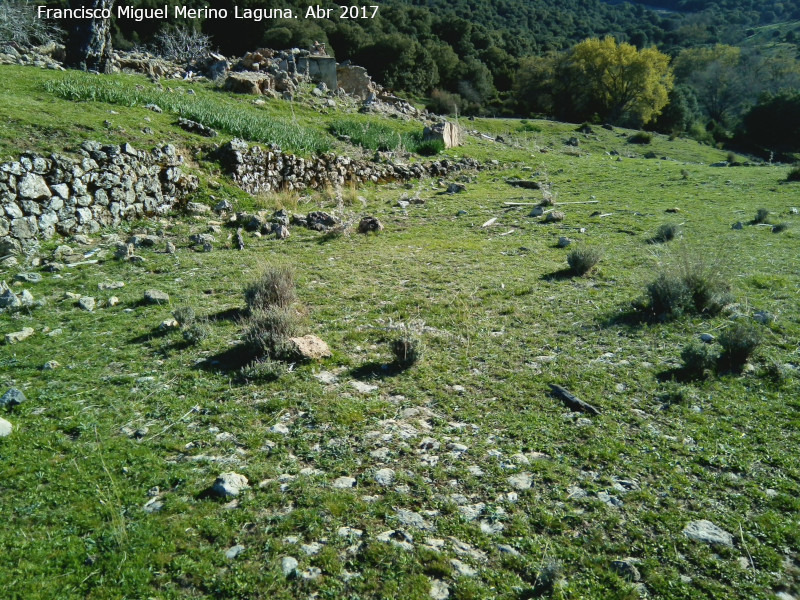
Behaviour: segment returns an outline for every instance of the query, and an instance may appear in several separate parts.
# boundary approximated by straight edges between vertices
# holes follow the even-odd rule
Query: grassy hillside
[[[12,288],[29,289],[42,306],[0,317],[3,333],[34,327],[35,335],[17,344],[0,346],[0,393],[14,385],[29,400],[2,414],[15,428],[0,444],[0,586],[8,598],[431,598],[560,598],[766,599],[800,592],[798,340],[800,336],[798,249],[798,183],[786,184],[787,166],[710,167],[726,154],[695,142],[656,136],[650,145],[629,144],[630,131],[601,129],[587,135],[566,124],[545,121],[465,120],[462,125],[501,142],[474,135],[447,156],[476,156],[490,167],[465,182],[466,192],[449,196],[439,181],[361,188],[341,205],[332,192],[249,198],[196,150],[231,139],[231,131],[209,141],[176,128],[177,114],[114,102],[64,100],[55,85],[76,75],[0,66],[0,157],[12,157],[24,150],[63,151],[88,138],[148,148],[168,140],[180,146],[202,183],[199,201],[232,200],[237,210],[286,206],[298,214],[322,208],[352,220],[371,213],[386,225],[379,235],[324,236],[295,226],[286,242],[246,235],[244,251],[233,250],[232,230],[211,219],[181,215],[126,225],[113,233],[151,232],[164,240],[136,264],[112,260],[108,241],[97,235],[88,245],[58,239],[42,243],[43,257],[64,243],[99,260]],[[327,340],[334,355],[319,364],[295,364],[276,381],[249,380],[240,373],[243,289],[267,264],[293,267],[307,331]],[[657,320],[631,308],[663,266],[697,261],[727,280],[735,302],[719,315]],[[230,96],[211,87],[192,87],[210,110],[259,114],[300,129],[338,152],[362,153],[331,135],[329,125],[355,106],[323,111],[310,96],[295,103]],[[745,369],[692,380],[682,369],[681,349],[706,332],[719,340],[732,323],[753,323],[764,340]],[[404,324],[418,332],[425,344],[424,360],[406,371],[389,370],[390,344]],[[548,224],[528,214],[543,192],[510,187],[509,177],[550,183],[564,221]],[[185,305],[207,322],[210,335],[194,346],[159,324]],[[252,486],[233,501],[217,501],[204,493],[221,472],[243,473]],[[709,520],[732,535],[732,546],[710,545],[687,538],[682,529],[695,520]],[[587,276],[567,272],[567,255],[576,247],[599,248],[603,259]],[[553,382],[602,410],[599,416],[573,412],[548,391]],[[143,94],[163,93],[141,77],[102,78]],[[194,252],[187,236],[216,228],[213,252]],[[678,224],[683,234],[667,244],[649,243],[661,225]],[[68,293],[121,302],[83,312]],[[760,207],[789,230],[748,224]],[[141,301],[148,288],[166,291],[170,303],[150,306]],[[2,268],[4,281],[36,268],[21,265]],[[400,134],[418,126],[384,118]],[[298,560],[297,572],[283,574],[284,557]],[[426,201],[401,208],[396,201],[414,195]],[[343,476],[355,478],[354,488],[333,486]],[[575,240],[566,250],[557,246],[562,235]],[[181,99],[187,85],[167,83]],[[166,240],[178,246],[175,255],[163,252]],[[353,112],[347,119],[379,121]]]

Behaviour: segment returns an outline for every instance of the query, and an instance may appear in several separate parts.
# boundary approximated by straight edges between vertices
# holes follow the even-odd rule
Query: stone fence
[[[135,150],[130,144],[108,145],[87,141],[82,144],[75,158],[59,154],[46,157],[36,154],[25,154],[17,161],[0,164],[0,256],[20,251],[23,246],[39,238],[48,239],[57,232],[63,235],[96,233],[101,227],[117,225],[120,221],[151,215],[164,214],[183,201],[187,195],[198,188],[197,177],[185,175],[180,168],[183,159],[171,144],[147,152]]]
[[[404,181],[426,177],[446,177],[456,172],[480,169],[480,164],[476,159],[463,158],[456,161],[447,159],[422,163],[404,164],[389,162],[372,162],[354,159],[329,153],[318,155],[308,159],[284,153],[277,147],[249,146],[246,142],[236,139],[216,150],[216,157],[239,187],[251,194],[287,189],[292,190],[316,189],[328,186],[338,187],[352,182],[358,184],[367,182],[384,183],[395,181]]]

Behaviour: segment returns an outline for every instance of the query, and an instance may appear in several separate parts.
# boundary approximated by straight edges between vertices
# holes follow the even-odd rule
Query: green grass
[[[412,182],[424,204],[395,209],[403,185],[358,189],[367,202],[342,216],[376,215],[386,227],[380,236],[349,235],[329,239],[295,226],[286,242],[247,236],[245,251],[227,249],[224,228],[212,253],[193,252],[187,236],[208,230],[208,222],[176,216],[167,220],[126,224],[118,233],[160,230],[179,247],[174,255],[143,249],[144,264],[120,263],[107,256],[27,286],[43,307],[0,317],[3,333],[33,326],[37,334],[14,346],[0,346],[0,392],[13,385],[24,390],[29,402],[1,415],[16,427],[0,444],[0,513],[0,585],[8,598],[257,598],[286,599],[299,597],[428,599],[432,577],[446,580],[452,598],[527,598],[545,565],[561,564],[553,598],[633,598],[637,592],[612,568],[612,561],[633,556],[649,596],[658,599],[772,598],[776,589],[800,594],[800,577],[786,561],[799,556],[798,378],[790,375],[780,386],[759,374],[775,363],[796,365],[800,323],[797,227],[775,236],[765,227],[729,228],[762,207],[791,222],[796,189],[783,183],[786,167],[709,168],[725,154],[694,142],[655,136],[647,148],[670,160],[646,160],[626,141],[632,131],[596,129],[596,137],[574,133],[575,125],[536,120],[539,131],[520,131],[520,121],[476,119],[469,127],[508,143],[469,137],[466,145],[444,154],[499,161],[455,195],[440,195],[436,181]],[[669,262],[676,247],[647,243],[672,207],[679,207],[685,244],[698,256],[722,256],[742,320],[761,310],[778,317],[764,326],[753,372],[717,374],[687,382],[680,379],[682,349],[702,332],[722,335],[733,315],[638,323],[625,318],[660,264]],[[0,145],[3,155],[74,148],[76,139],[127,140],[142,149],[168,140],[189,149],[200,139],[175,128],[172,117],[114,103],[61,101],[42,86],[75,75],[2,66]],[[321,364],[288,365],[278,373],[225,369],[242,340],[243,285],[256,280],[264,265],[292,265],[306,330],[328,341],[334,356]],[[506,186],[512,176],[550,181],[558,202],[598,202],[561,205],[567,219],[548,226],[529,216],[530,206],[507,208],[502,202],[538,202],[541,193]],[[556,247],[560,236],[604,249],[603,260],[588,277],[561,277],[569,250]],[[259,203],[236,190],[213,162],[190,164],[203,181],[202,196],[230,197],[243,209]],[[393,361],[390,345],[409,324],[425,344],[425,358],[406,371],[381,368]],[[251,485],[234,507],[202,496],[219,473],[231,470],[247,475]],[[680,534],[689,520],[708,519],[735,535],[735,548],[711,548]],[[159,331],[160,323],[185,305],[208,327],[208,336],[190,346],[179,330]],[[603,411],[586,424],[549,393],[547,383],[557,383]],[[323,572],[315,581],[284,578],[279,563],[287,554]],[[83,312],[64,293],[120,297],[121,305]],[[336,115],[315,116],[309,105],[295,105],[297,122],[322,134]],[[418,511],[436,529],[426,532],[398,524],[396,508]],[[401,527],[415,540],[411,552],[377,540],[380,533]],[[320,194],[301,199],[299,211],[335,209],[335,200]],[[486,506],[477,521],[463,518],[452,494]],[[510,502],[509,475],[530,472],[533,485]],[[171,305],[141,305],[142,292],[155,287],[171,294]],[[253,104],[199,85],[196,92],[235,107]],[[397,481],[387,489],[374,481],[375,470],[394,468]],[[270,101],[254,110],[286,117],[288,104]],[[164,507],[153,514],[142,509],[156,485]],[[342,474],[358,478],[356,488],[335,490],[330,484]],[[289,536],[305,543],[325,541],[319,553],[308,557]],[[454,557],[477,570],[473,578],[456,574]],[[337,373],[338,383],[322,384],[314,376],[322,369]],[[619,497],[624,505],[614,508],[597,499],[598,491]],[[637,489],[624,494],[614,488],[617,479],[635,480]],[[350,386],[355,379],[379,386],[365,395]],[[119,279],[126,287],[100,292],[97,284]],[[343,525],[364,531],[361,538],[336,534]],[[481,530],[480,519],[504,526],[495,534]],[[427,537],[445,540],[441,551],[424,547]],[[467,543],[480,554],[464,555],[452,539]],[[237,543],[246,550],[233,560],[223,553]],[[573,134],[580,138],[579,154],[563,144]],[[3,271],[7,283],[30,265]],[[467,452],[451,454],[448,443],[465,444]],[[50,359],[63,365],[52,372],[40,369]],[[44,256],[65,240],[42,243]],[[511,545],[520,555],[502,553],[497,544]],[[426,436],[441,447],[419,448]],[[139,133],[145,116],[154,133]],[[385,460],[369,454],[387,447]],[[124,432],[148,429],[139,439]],[[578,500],[573,485],[589,494]],[[285,423],[288,436],[272,428]]]
[[[45,83],[46,91],[65,100],[100,102],[129,107],[143,107],[152,103],[166,111],[252,142],[273,143],[291,152],[305,153],[326,151],[330,149],[329,141],[317,132],[286,119],[277,119],[260,111],[255,107],[247,109],[240,107],[236,111],[226,110],[225,106],[211,98],[201,98],[176,92],[160,91],[140,85],[135,85],[133,81],[109,80],[82,74],[65,79]]]
[[[351,143],[369,150],[388,151],[402,149],[427,156],[438,154],[444,150],[443,143],[430,140],[424,140],[421,131],[401,132],[391,127],[378,123],[351,118],[340,118],[331,122],[330,127],[331,133],[338,137],[347,139]]]

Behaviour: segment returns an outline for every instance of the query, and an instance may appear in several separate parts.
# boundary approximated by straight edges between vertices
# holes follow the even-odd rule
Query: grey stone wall
[[[369,182],[382,183],[415,179],[423,177],[445,177],[459,171],[480,169],[480,164],[476,159],[465,158],[455,161],[446,159],[424,163],[402,164],[386,160],[382,162],[361,161],[329,153],[306,159],[290,154],[285,154],[277,147],[249,146],[246,142],[237,139],[221,147],[215,156],[240,188],[252,194],[284,189],[314,189],[327,186],[340,186],[350,182],[361,183]]]
[[[196,177],[186,175],[180,168],[183,160],[172,145],[156,148],[150,152],[137,151],[129,143],[119,146],[87,141],[82,144],[75,158],[60,154],[53,154],[47,157],[37,154],[23,154],[18,161],[0,164],[0,256],[19,251],[24,245],[37,239],[47,239],[58,233],[63,235],[96,233],[101,227],[117,225],[123,220],[166,213],[198,187]]]

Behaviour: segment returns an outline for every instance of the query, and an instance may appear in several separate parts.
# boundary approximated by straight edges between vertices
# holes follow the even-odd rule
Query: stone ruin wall
[[[427,177],[445,177],[456,172],[480,169],[478,160],[463,158],[457,161],[447,159],[422,163],[404,164],[362,161],[327,153],[307,159],[284,153],[277,147],[250,146],[242,140],[233,140],[216,151],[216,157],[239,187],[251,194],[287,189],[292,190],[317,189],[328,186],[337,187],[352,183],[385,183],[395,181],[405,181]]]
[[[167,213],[198,187],[197,177],[185,175],[180,166],[183,161],[174,146],[168,145],[146,152],[136,150],[130,144],[108,145],[87,141],[82,144],[76,158],[54,153],[48,157],[37,154],[23,154],[19,160],[0,164],[0,256],[17,253],[25,246],[38,239],[48,239],[57,233],[64,235],[95,233],[105,226],[114,226],[125,220]]]

